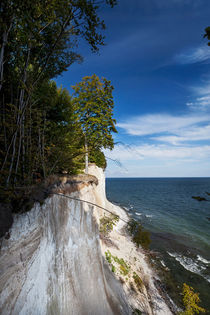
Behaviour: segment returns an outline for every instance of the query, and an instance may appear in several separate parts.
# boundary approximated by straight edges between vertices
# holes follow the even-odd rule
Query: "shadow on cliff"
[[[99,239],[99,234],[97,221],[93,214],[94,207],[84,203],[56,195],[52,195],[41,205],[37,201],[30,211],[15,215],[9,238],[3,238],[0,259],[0,314],[49,314],[76,315],[131,314],[122,287],[102,257]],[[68,179],[64,180],[53,188],[62,193],[71,193],[82,198],[81,188],[96,184],[92,179],[85,182],[81,179],[73,183]],[[90,201],[94,201],[93,196],[89,193]]]

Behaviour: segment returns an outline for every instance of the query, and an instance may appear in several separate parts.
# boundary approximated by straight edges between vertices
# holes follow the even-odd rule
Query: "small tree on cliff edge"
[[[113,108],[114,104],[112,95],[113,87],[110,82],[105,78],[99,79],[99,77],[95,75],[84,77],[81,82],[72,87],[75,91],[73,101],[77,122],[81,125],[82,133],[84,138],[85,156],[85,172],[88,173],[88,153],[92,150],[99,150],[102,148],[106,148],[113,149],[114,143],[112,136],[112,132],[117,132],[115,126],[116,122],[113,118]]]
[[[183,302],[185,309],[184,311],[179,313],[179,315],[192,315],[196,314],[205,313],[206,311],[206,310],[198,305],[200,302],[199,294],[194,292],[194,289],[186,284],[185,282],[183,285]]]

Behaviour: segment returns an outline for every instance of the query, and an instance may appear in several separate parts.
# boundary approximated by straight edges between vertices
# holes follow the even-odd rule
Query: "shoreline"
[[[205,181],[195,181],[197,180],[176,183],[172,180],[153,182],[155,181],[145,181],[141,179],[134,181],[125,179],[120,181],[112,181],[106,180],[107,186],[107,195],[108,199],[127,208],[129,215],[134,219],[142,223],[143,227],[151,233],[152,242],[150,248],[152,251],[157,252],[157,257],[156,262],[152,259],[151,266],[154,263],[166,291],[179,308],[183,308],[183,299],[182,292],[184,283],[194,288],[194,291],[199,294],[201,300],[200,305],[206,309],[209,314],[210,308],[210,278],[209,223],[207,219],[209,210],[207,203],[200,203],[192,199],[191,196],[196,195],[197,190],[199,193],[207,191],[209,182]],[[164,265],[161,266],[161,259]]]
[[[103,257],[109,267],[114,273],[115,277],[121,282],[127,298],[128,302],[133,310],[135,309],[147,314],[162,315],[169,315],[175,313],[175,306],[168,295],[166,296],[167,292],[164,292],[162,288],[160,279],[153,268],[150,265],[148,261],[149,257],[141,247],[137,249],[131,238],[126,230],[126,223],[119,219],[107,238],[100,239],[101,249]],[[101,170],[95,166],[92,165],[90,169],[90,174],[96,176],[99,181],[99,185],[95,188],[96,192],[96,198],[97,204],[101,205],[105,208],[114,213],[124,220],[128,222],[130,218],[129,214],[122,207],[112,203],[107,200],[105,192],[105,177]],[[124,261],[128,267],[126,272],[123,274],[123,269],[118,262],[118,260]],[[106,213],[99,211],[99,217],[102,218]]]
[[[148,314],[156,314],[163,315],[175,313],[176,306],[165,290],[164,290],[160,279],[155,270],[150,266],[149,259],[149,254],[144,249],[140,248],[137,249],[131,238],[126,230],[126,223],[119,221],[111,232],[109,236],[112,245],[106,245],[102,239],[101,242],[101,246],[103,257],[106,259],[105,253],[109,250],[113,255],[125,260],[131,267],[132,272],[139,275],[143,283],[142,291],[137,291],[133,294],[131,291],[132,275],[122,284],[129,302],[133,309],[140,309],[142,312],[144,308],[147,308]],[[115,213],[125,220],[129,221],[130,217],[122,207],[113,204],[115,207]],[[120,281],[122,281],[119,271],[116,275]],[[149,303],[147,304],[146,299]]]

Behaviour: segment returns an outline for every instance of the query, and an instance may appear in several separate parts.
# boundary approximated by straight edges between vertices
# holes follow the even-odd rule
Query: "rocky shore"
[[[148,262],[147,256],[142,248],[137,249],[130,236],[129,236],[125,222],[129,222],[129,218],[125,210],[118,206],[113,204],[106,199],[105,188],[105,179],[103,171],[99,168],[93,165],[90,168],[89,173],[96,176],[99,180],[99,184],[96,188],[96,199],[98,204],[109,210],[119,216],[119,220],[113,228],[107,239],[101,239],[101,248],[104,259],[107,260],[107,253],[113,257],[116,257],[124,261],[127,266],[128,272],[123,273],[121,266],[117,261],[117,259],[111,258],[111,263],[107,262],[109,266],[110,270],[114,270],[115,277],[121,282],[129,304],[134,312],[135,310],[138,315],[138,310],[144,314],[156,314],[162,315],[173,314],[170,308],[170,301],[165,302],[166,298],[159,285],[158,286],[159,280],[154,271],[150,266]],[[100,218],[108,214],[104,211],[100,211]]]

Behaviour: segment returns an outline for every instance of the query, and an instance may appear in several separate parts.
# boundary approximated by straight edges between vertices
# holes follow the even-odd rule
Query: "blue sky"
[[[210,0],[119,0],[118,4],[114,9],[106,8],[100,10],[100,14],[104,19],[107,26],[105,33],[106,46],[100,48],[100,54],[92,54],[85,43],[81,42],[78,49],[84,57],[84,62],[80,64],[74,64],[60,77],[56,79],[57,83],[71,91],[70,86],[81,81],[82,77],[95,73],[99,76],[109,78],[114,86],[114,100],[115,104],[114,115],[117,121],[118,134],[114,136],[117,143],[113,151],[105,151],[108,160],[107,177],[179,177],[210,176],[210,49],[207,45],[207,40],[203,38],[204,28],[210,25]],[[121,162],[117,164],[110,159],[116,159]]]

